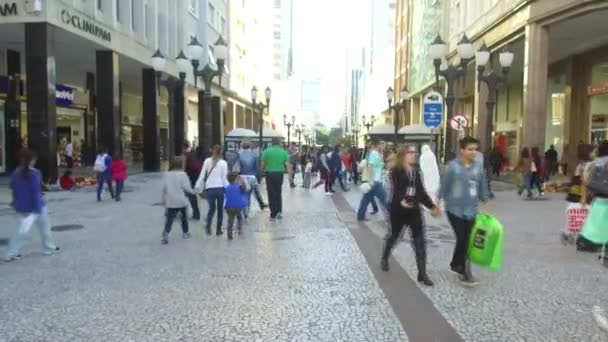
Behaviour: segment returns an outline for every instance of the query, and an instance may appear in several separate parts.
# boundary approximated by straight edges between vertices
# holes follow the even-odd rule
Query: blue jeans
[[[247,193],[247,205],[243,210],[243,217],[248,218],[249,216],[251,204],[251,200],[252,194],[256,191],[258,191],[258,182],[256,177],[255,176],[247,175],[241,175],[241,176],[248,184],[250,188],[250,189]]]
[[[56,246],[51,235],[51,227],[47,209],[45,205],[34,224],[37,225],[40,233],[43,251],[46,254],[55,250]],[[25,219],[25,215],[20,214],[19,221],[15,226],[12,237],[9,242],[7,253],[7,258],[13,257],[19,254],[23,238],[26,235],[20,233],[21,220]]]
[[[103,188],[104,183],[107,183],[111,197],[114,198],[114,196],[111,177],[109,174],[103,173],[97,173],[97,200],[101,202],[101,195]]]
[[[360,221],[364,220],[367,209],[370,203],[375,198],[377,198],[381,206],[386,209],[387,202],[386,201],[386,194],[381,182],[374,182],[370,191],[364,194],[361,200],[359,208],[357,214],[357,219]]]
[[[220,233],[223,224],[224,190],[223,188],[208,188],[206,197],[209,207],[206,222],[206,227],[209,232],[210,229],[214,214],[217,210],[217,226],[216,231]]]

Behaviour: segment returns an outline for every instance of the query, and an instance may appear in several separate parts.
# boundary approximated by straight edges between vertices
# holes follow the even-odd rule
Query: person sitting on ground
[[[60,178],[59,182],[62,190],[73,190],[76,186],[76,182],[73,176],[72,175],[72,171],[70,170],[66,170],[64,174]]]

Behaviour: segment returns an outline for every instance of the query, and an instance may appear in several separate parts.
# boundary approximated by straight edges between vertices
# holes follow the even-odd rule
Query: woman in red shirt
[[[117,155],[115,155],[112,162],[111,170],[112,178],[116,183],[116,195],[115,197],[116,201],[120,201],[121,197],[120,196],[124,186],[124,182],[127,178],[127,167],[125,162]]]
[[[344,165],[345,179],[347,182],[351,180],[352,180],[352,161],[350,151],[346,150],[342,152],[340,157],[343,164]]]

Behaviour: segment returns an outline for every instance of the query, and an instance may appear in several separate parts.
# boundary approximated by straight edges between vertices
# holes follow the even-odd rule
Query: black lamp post
[[[257,102],[257,94],[258,90],[254,85],[251,90],[251,95],[253,111],[255,114],[256,110],[259,114],[258,122],[259,142],[258,142],[260,153],[260,157],[263,149],[263,126],[264,122],[263,117],[263,112],[264,108],[268,108],[268,114],[270,114],[269,109],[270,102],[272,93],[270,87],[266,87],[265,92],[266,105]]]
[[[296,125],[295,128],[295,132],[298,138],[298,147],[301,152],[301,139],[302,133],[303,133],[305,129],[303,125]]]
[[[484,137],[486,146],[482,146],[489,151],[492,147],[492,138],[494,114],[494,109],[496,102],[496,90],[501,83],[506,83],[508,79],[508,74],[514,59],[514,53],[507,48],[500,52],[499,57],[499,61],[502,69],[500,74],[494,70],[485,75],[484,75],[487,65],[490,60],[491,54],[485,43],[484,43],[475,55],[478,75],[478,92],[482,82],[486,84],[488,88],[488,95],[486,103],[487,113]]]
[[[310,135],[309,130],[305,130],[304,135],[304,139],[306,146],[310,147],[311,146],[310,141]]]
[[[291,120],[291,122],[288,122],[286,113],[285,115],[284,113],[283,120],[284,126],[286,126],[288,130],[287,137],[288,141],[287,143],[289,148],[289,144],[290,146],[291,127],[295,125],[295,121],[296,121],[295,115],[292,115]]]
[[[467,65],[474,55],[473,47],[465,33],[457,46],[457,49],[460,60],[460,64],[455,66],[447,62],[446,58],[448,51],[448,46],[441,38],[439,34],[430,46],[430,55],[433,60],[435,70],[436,86],[439,87],[439,76],[441,76],[447,81],[447,90],[445,99],[447,108],[446,133],[446,139],[445,153],[447,157],[446,161],[451,159],[447,152],[455,154],[456,143],[454,139],[455,136],[449,126],[451,118],[454,114],[455,96],[455,85],[457,80],[466,77],[467,69]]]
[[[369,122],[367,120],[366,122],[366,117],[364,114],[362,117],[362,123],[364,127],[366,127],[367,138],[365,139],[369,139],[369,131],[370,129],[373,125],[375,121],[375,119],[374,115],[371,115],[371,118]]]
[[[190,44],[188,46],[188,51],[191,58],[191,62],[193,69],[195,88],[197,85],[197,78],[201,77],[204,84],[203,107],[203,120],[199,120],[199,134],[201,157],[204,157],[208,152],[211,146],[213,133],[212,120],[211,89],[213,79],[218,76],[221,87],[221,77],[223,74],[228,51],[228,47],[226,41],[220,36],[214,44],[214,50],[217,57],[216,66],[210,63],[206,63],[203,69],[199,70],[200,60],[203,57],[204,49],[198,41],[196,37],[192,37]]]
[[[409,92],[405,86],[401,91],[401,103],[395,102],[393,105],[394,97],[394,92],[392,88],[393,87],[389,87],[386,93],[388,101],[389,106],[389,110],[392,109],[393,111],[393,115],[394,133],[393,140],[395,147],[398,143],[399,119],[399,115],[402,109],[407,113],[407,101],[409,98]]]
[[[169,129],[173,131],[168,143],[168,151],[167,155],[169,160],[175,155],[181,155],[183,145],[185,138],[184,124],[185,122],[184,109],[183,105],[179,107],[179,112],[176,111],[176,95],[181,92],[180,98],[183,102],[183,96],[186,74],[190,67],[190,62],[181,50],[176,58],[176,62],[179,72],[179,78],[170,76],[166,79],[162,79],[161,75],[165,68],[166,64],[166,59],[158,49],[152,57],[152,65],[156,73],[157,81],[157,90],[160,96],[160,86],[164,86],[167,90],[168,94],[168,109]]]
[[[354,145],[356,149],[358,146],[358,136],[361,130],[361,126],[359,125],[354,125],[354,129],[353,127],[352,132],[354,135]]]

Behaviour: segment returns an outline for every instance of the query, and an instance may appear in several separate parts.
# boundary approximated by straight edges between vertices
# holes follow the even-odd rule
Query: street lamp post
[[[484,43],[475,55],[478,75],[478,92],[482,82],[485,83],[488,89],[488,95],[486,103],[487,112],[485,132],[485,142],[486,146],[482,147],[488,150],[492,149],[492,136],[494,115],[493,115],[496,102],[496,91],[499,85],[508,81],[508,75],[514,59],[514,53],[508,49],[505,49],[499,53],[499,61],[502,69],[500,74],[494,70],[484,75],[487,66],[491,56],[491,52]]]
[[[306,146],[309,146],[309,148],[311,144],[310,143],[310,135],[309,130],[305,130],[304,135],[304,139]]]
[[[295,119],[296,121],[295,115],[292,115],[291,120],[291,122],[288,122],[286,113],[285,115],[284,113],[283,120],[284,126],[286,126],[288,130],[287,136],[288,140],[287,145],[288,143],[288,148],[290,144],[290,139],[291,127],[295,125]]]
[[[389,110],[392,108],[393,112],[394,136],[393,137],[394,145],[397,146],[398,142],[399,120],[399,115],[402,109],[407,113],[407,101],[409,98],[409,93],[405,85],[401,92],[401,103],[395,102],[393,105],[394,97],[394,92],[392,88],[393,87],[389,87],[386,93],[388,101],[389,106]]]
[[[168,94],[168,109],[169,129],[174,131],[173,139],[170,138],[168,144],[168,158],[171,159],[173,155],[181,155],[183,144],[185,140],[184,133],[184,117],[183,106],[179,114],[180,125],[176,125],[176,121],[178,114],[176,111],[176,94],[179,89],[183,96],[186,74],[190,67],[190,63],[181,49],[176,59],[176,63],[179,71],[179,78],[170,76],[166,79],[161,79],[161,74],[164,70],[166,65],[166,58],[158,49],[152,57],[152,65],[156,73],[157,81],[157,93],[160,97],[160,85],[164,86],[167,90]],[[178,127],[180,131],[176,130]]]
[[[366,117],[364,114],[362,117],[362,123],[364,127],[366,127],[367,138],[365,139],[369,139],[369,131],[370,129],[373,125],[375,121],[375,119],[374,115],[371,115],[371,118],[369,122],[367,120],[366,122]]]
[[[445,98],[447,109],[446,132],[446,143],[445,150],[447,156],[447,152],[454,153],[455,143],[454,138],[455,136],[449,126],[451,118],[454,114],[455,96],[455,84],[458,79],[466,77],[467,69],[467,65],[474,55],[473,47],[465,33],[457,46],[457,49],[460,60],[460,64],[455,66],[447,62],[448,45],[441,39],[440,35],[437,36],[430,46],[430,54],[435,68],[436,86],[439,87],[439,76],[441,76],[446,80],[447,86],[446,98]]]
[[[352,131],[354,135],[354,144],[355,148],[358,148],[358,136],[361,130],[361,125],[355,124],[353,129],[352,130]]]
[[[199,70],[200,60],[203,57],[204,49],[198,41],[196,37],[192,37],[190,44],[188,46],[188,52],[190,56],[193,69],[195,88],[197,85],[197,78],[201,77],[204,84],[203,111],[204,115],[202,123],[199,117],[199,137],[201,148],[200,157],[203,157],[208,152],[211,145],[213,132],[211,116],[212,116],[211,93],[212,82],[215,77],[219,77],[219,82],[221,87],[221,77],[224,73],[228,47],[226,41],[220,36],[214,44],[214,51],[217,57],[216,66],[210,63],[206,63],[203,69]]]
[[[259,114],[258,123],[259,139],[258,146],[259,144],[260,156],[261,156],[263,148],[263,126],[264,122],[263,117],[263,112],[264,108],[268,108],[268,113],[270,116],[269,108],[272,92],[270,87],[266,87],[265,92],[266,106],[261,103],[257,103],[257,89],[254,85],[251,90],[252,105],[254,114],[257,111]]]
[[[297,134],[298,140],[298,147],[301,152],[301,136],[304,131],[304,126],[302,125],[296,125],[295,128],[295,133]]]

